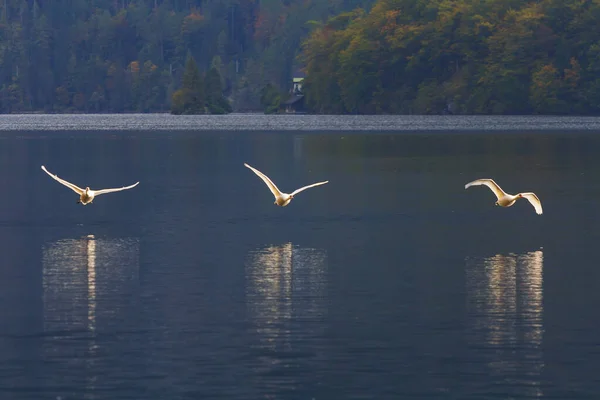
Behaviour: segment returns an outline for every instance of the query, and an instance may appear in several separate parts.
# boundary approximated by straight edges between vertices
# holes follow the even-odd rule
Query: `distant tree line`
[[[311,29],[312,21],[324,21],[330,16],[361,5],[368,5],[373,0],[118,0],[1,0],[0,5],[0,112],[169,112],[175,95],[174,112],[226,112],[228,108],[223,98],[237,110],[261,110],[261,89],[270,83],[282,92],[288,89],[300,45]],[[186,62],[192,57],[199,73],[198,82],[186,75]],[[215,96],[217,72],[219,77],[222,96]],[[191,80],[196,89],[187,86],[183,82]]]
[[[304,43],[302,57],[306,65],[307,76],[304,85],[307,106],[317,113],[488,114],[600,114],[600,2],[584,0],[545,0],[533,1],[511,0],[378,0],[368,12],[361,9],[342,13],[317,26]]]

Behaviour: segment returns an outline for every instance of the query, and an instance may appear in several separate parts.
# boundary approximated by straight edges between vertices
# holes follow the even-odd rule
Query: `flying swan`
[[[479,179],[465,184],[465,190],[472,186],[485,185],[493,191],[497,198],[495,205],[506,207],[510,207],[520,198],[526,198],[533,206],[538,215],[542,215],[542,206],[540,201],[536,194],[531,192],[523,193],[519,193],[516,195],[507,194],[491,179]]]
[[[139,182],[129,186],[118,188],[107,189],[97,190],[92,190],[88,187],[83,189],[75,185],[60,178],[56,175],[52,174],[42,164],[41,169],[44,171],[54,179],[60,183],[68,187],[77,193],[80,197],[79,201],[76,202],[85,205],[92,203],[95,197],[99,195],[108,193],[121,191],[133,188],[139,184]]]
[[[309,188],[321,185],[328,183],[328,181],[319,182],[300,188],[289,194],[281,192],[273,182],[265,175],[256,169],[245,163],[243,164],[252,171],[262,179],[269,188],[275,198],[274,204],[280,206],[284,207],[288,205],[294,197],[297,194]]]

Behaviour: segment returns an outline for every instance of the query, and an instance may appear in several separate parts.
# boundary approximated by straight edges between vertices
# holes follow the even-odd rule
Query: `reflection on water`
[[[256,330],[264,346],[274,349],[279,339],[286,337],[288,333],[284,328],[285,322],[291,318],[292,252],[293,248],[291,242],[280,246],[270,247],[254,254],[254,259],[248,266],[248,283],[247,296],[252,318],[255,322]]]
[[[543,362],[543,250],[521,254],[497,255],[485,258],[467,258],[466,263],[467,298],[470,345],[475,347],[489,369],[490,374],[501,383],[522,383],[531,396],[538,397],[542,396],[540,384]]]
[[[137,239],[97,239],[93,234],[76,239],[63,239],[43,246],[43,281],[44,331],[51,335],[64,336],[69,339],[78,334],[84,335],[85,349],[75,346],[59,350],[52,346],[47,349],[50,357],[71,357],[67,353],[77,353],[74,359],[83,360],[86,372],[86,398],[90,399],[95,398],[94,391],[97,378],[94,372],[98,349],[97,338],[98,318],[109,320],[118,312],[119,301],[115,301],[116,297],[127,296],[131,291],[131,285],[138,283],[139,269],[139,244]],[[104,300],[105,306],[101,307]]]
[[[97,305],[99,295],[128,290],[123,285],[133,280],[137,281],[139,270],[139,245],[137,239],[96,239],[93,234],[77,239],[64,239],[45,245],[43,251],[44,331],[80,330],[84,329],[92,332],[96,331]],[[106,310],[109,314],[115,311]]]
[[[299,160],[302,158],[303,154],[303,150],[304,146],[303,145],[304,141],[304,137],[298,135],[293,137],[293,153],[294,159]]]
[[[93,235],[88,235],[87,246],[87,272],[88,294],[88,329],[91,331],[95,331],[96,327],[95,313],[96,307],[96,241]]]
[[[291,242],[282,245],[263,248],[250,252],[246,266],[246,301],[251,332],[256,335],[257,340],[253,348],[257,353],[257,364],[254,370],[259,374],[272,374],[291,367],[293,360],[283,355],[299,351],[298,347],[300,343],[309,343],[318,333],[306,328],[313,322],[322,322],[326,309],[326,279],[327,257],[323,250],[293,246]],[[293,386],[293,382],[287,381],[284,375],[279,380],[266,383],[266,390]],[[307,337],[298,337],[295,327],[298,323],[303,324],[302,332]]]

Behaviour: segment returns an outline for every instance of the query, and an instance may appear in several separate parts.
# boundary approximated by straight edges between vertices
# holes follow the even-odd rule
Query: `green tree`
[[[180,87],[188,53],[192,54],[200,72],[215,67],[221,76],[221,89],[245,110],[260,109],[259,90],[269,81],[274,81],[279,89],[286,90],[300,41],[309,33],[304,21],[321,20],[335,13],[355,6],[355,1],[337,0],[332,3],[300,0],[232,0],[205,2],[197,0],[184,1],[160,0],[95,1],[75,0],[8,0],[0,4],[0,88],[4,87],[0,107],[0,112],[38,110],[104,112],[140,111],[145,112],[163,111],[170,108],[173,90]],[[224,102],[221,108],[228,110]]]
[[[182,87],[173,93],[172,98],[171,113],[176,114],[201,114],[205,112],[205,99],[204,84],[194,57],[190,54],[187,59],[185,69],[182,80]]]
[[[206,105],[210,113],[217,114],[223,114],[231,112],[232,110],[231,106],[228,101],[224,96],[221,84],[221,76],[216,68],[212,67],[207,71],[205,78]]]
[[[564,84],[558,71],[553,64],[541,66],[533,75],[530,93],[530,100],[533,107],[536,112],[542,114],[551,114],[564,113],[566,104],[559,97],[560,92],[563,90]]]
[[[260,102],[266,115],[267,114],[277,113],[279,109],[282,97],[281,94],[273,84],[269,83],[261,90]]]

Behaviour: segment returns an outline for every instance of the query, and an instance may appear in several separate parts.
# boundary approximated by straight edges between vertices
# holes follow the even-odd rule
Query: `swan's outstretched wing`
[[[328,183],[328,181],[322,181],[324,182],[320,182],[309,185],[298,189],[291,193],[291,196],[294,196],[302,191],[303,191],[309,188],[321,185]]]
[[[68,187],[80,195],[84,192],[84,190],[77,186],[60,178],[56,175],[52,174],[46,169],[44,165],[42,165],[41,168],[44,171],[50,176],[57,181],[62,184]]]
[[[139,184],[139,182],[136,182],[135,184],[128,186],[119,188],[115,188],[98,190],[94,190],[94,195],[97,196],[99,195],[108,193],[121,191],[133,188]]]
[[[474,181],[473,181],[465,185],[465,189],[467,189],[472,186],[483,185],[487,186],[489,188],[493,191],[497,198],[498,199],[499,199],[507,194],[491,179],[479,179]]]
[[[244,164],[245,166],[250,169],[263,180],[270,190],[275,197],[276,198],[281,195],[281,192],[273,182],[265,175],[256,169],[245,163]]]
[[[533,206],[534,207],[537,214],[540,215],[543,213],[542,208],[541,202],[538,197],[534,193],[530,192],[526,193],[519,193],[522,197],[527,199]]]

